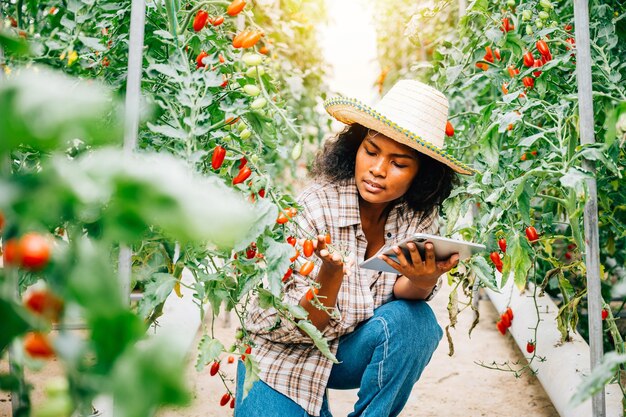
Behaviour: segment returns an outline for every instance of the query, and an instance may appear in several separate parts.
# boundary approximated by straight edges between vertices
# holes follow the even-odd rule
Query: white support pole
[[[603,336],[601,316],[602,305],[600,275],[599,250],[599,240],[596,177],[586,180],[588,194],[584,209],[585,255],[587,275],[587,289],[589,328],[589,336],[591,352],[590,359],[592,371],[600,363],[603,355]],[[592,95],[592,85],[588,0],[574,0],[576,52],[576,58],[579,107],[580,141],[582,145],[594,143],[594,119]],[[592,417],[606,416],[605,390],[603,389],[592,398]],[[583,168],[595,174],[595,167],[593,161],[583,160]]]
[[[126,154],[130,155],[136,147],[137,143],[138,130],[140,110],[140,99],[144,37],[145,15],[146,8],[144,0],[132,0],[129,45],[129,53],[126,92],[125,109],[124,149]],[[125,300],[130,300],[131,257],[132,253],[130,247],[122,246],[119,255],[118,272],[123,296]]]

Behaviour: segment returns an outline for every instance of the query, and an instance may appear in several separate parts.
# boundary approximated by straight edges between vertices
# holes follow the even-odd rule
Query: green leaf
[[[127,347],[132,345],[144,336],[146,331],[146,326],[143,320],[133,313],[129,311],[125,311],[121,310],[113,313],[107,313],[100,311],[98,316],[92,314],[88,321],[91,332],[91,337],[96,355],[96,363],[93,369],[100,374],[107,376],[117,360]]]
[[[244,388],[242,400],[246,397],[249,391],[252,387],[254,383],[260,379],[259,377],[260,369],[256,360],[250,355],[246,355],[244,362],[245,367],[245,371]]]
[[[144,318],[147,318],[152,313],[154,309],[162,303],[164,303],[171,293],[177,280],[176,278],[166,273],[156,273],[151,276],[152,280],[148,282],[144,289],[143,296],[138,306],[138,314]]]
[[[324,338],[322,334],[310,321],[301,320],[296,323],[297,327],[304,331],[313,341],[316,347],[320,350],[322,354],[328,358],[334,363],[338,363],[338,361],[334,355],[330,350],[327,339]]]
[[[47,150],[65,148],[69,142],[78,138],[87,143],[96,144],[120,142],[122,137],[121,108],[109,89],[93,80],[81,81],[44,68],[16,69],[16,76],[0,79],[0,136],[0,153],[13,149],[20,145],[27,145],[39,150]]]
[[[188,138],[187,132],[181,129],[175,128],[171,126],[167,125],[155,125],[149,122],[148,121],[147,125],[150,130],[155,133],[161,134],[169,138],[178,139],[184,140]]]
[[[7,33],[0,30],[0,48],[3,48],[6,54],[11,55],[20,56],[28,55],[30,51],[29,46],[27,41],[23,39],[14,37]]]
[[[112,390],[115,409],[113,415],[121,417],[144,417],[153,415],[156,406],[171,405],[187,405],[191,399],[189,391],[185,384],[185,351],[180,348],[175,340],[169,340],[162,337],[157,337],[142,341],[127,349],[122,357],[117,361],[111,377],[110,389]]]
[[[246,248],[251,242],[255,242],[259,236],[264,232],[267,227],[272,227],[276,224],[276,220],[278,216],[278,208],[266,199],[258,199],[253,208],[255,217],[245,236],[235,244],[233,249],[236,251],[240,251]]]
[[[503,267],[501,288],[505,285],[511,271],[514,273],[514,281],[516,285],[520,290],[525,288],[527,276],[532,264],[531,253],[531,249],[528,245],[526,238],[517,233],[516,233],[507,240],[507,251],[503,261]]]
[[[198,356],[196,362],[196,370],[199,372],[210,363],[217,359],[224,350],[223,344],[218,340],[206,335],[202,337],[198,346]]]
[[[290,244],[277,242],[269,238],[264,240],[264,244],[268,246],[265,252],[265,257],[267,264],[266,272],[269,284],[269,289],[275,296],[279,296],[283,288],[282,279],[291,263],[290,258],[293,254],[293,248]]]
[[[578,386],[576,392],[569,401],[572,408],[576,407],[590,398],[616,377],[619,370],[619,366],[626,363],[626,354],[620,354],[613,351],[604,355],[601,363],[597,365],[591,373],[583,379],[582,383]]]
[[[0,317],[2,317],[2,331],[0,331],[0,355],[14,338],[23,334],[33,327],[28,315],[24,308],[12,301],[0,298]]]
[[[96,51],[106,51],[107,49],[104,45],[100,43],[100,39],[91,37],[87,37],[80,35],[78,35],[78,39],[86,46]]]
[[[499,292],[495,278],[493,269],[482,256],[473,256],[469,263],[469,267],[471,271],[475,274],[476,278],[480,280],[486,286],[495,292]]]

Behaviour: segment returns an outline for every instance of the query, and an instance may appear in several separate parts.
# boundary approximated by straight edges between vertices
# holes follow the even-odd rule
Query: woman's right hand
[[[340,252],[331,252],[327,246],[325,235],[318,235],[316,239],[312,239],[315,253],[322,261],[324,267],[333,270],[339,270],[343,269],[343,274],[350,274],[354,264],[354,260],[350,257],[348,257],[344,260]],[[298,242],[301,247],[304,243],[305,239],[299,239]]]

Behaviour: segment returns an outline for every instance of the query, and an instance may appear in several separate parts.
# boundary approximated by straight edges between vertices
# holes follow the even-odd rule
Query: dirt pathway
[[[513,374],[486,369],[474,362],[486,362],[523,361],[523,357],[510,335],[501,336],[494,326],[498,317],[496,311],[488,300],[480,300],[481,321],[469,339],[467,332],[472,321],[472,315],[467,311],[462,314],[456,327],[452,332],[455,344],[455,353],[452,357],[448,356],[448,347],[444,337],[420,380],[415,386],[401,417],[444,416],[448,417],[511,416],[556,417],[557,413],[536,377],[526,375],[518,379]],[[218,378],[209,376],[208,368],[198,374],[194,369],[192,360],[188,370],[190,385],[194,392],[193,405],[183,410],[166,410],[159,413],[159,417],[224,417],[232,415],[231,409],[219,407],[219,401],[225,389]],[[357,397],[357,390],[344,391],[331,390],[329,394],[331,407],[334,417],[344,417],[350,412]],[[431,303],[442,327],[448,323],[446,307],[450,288],[443,288]],[[226,344],[232,343],[235,323],[230,327],[219,321],[215,326],[218,337]],[[222,368],[234,379],[235,364],[228,365],[224,360]]]

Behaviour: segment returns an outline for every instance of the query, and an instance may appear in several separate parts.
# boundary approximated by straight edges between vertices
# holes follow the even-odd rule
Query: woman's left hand
[[[432,288],[437,282],[439,277],[457,265],[459,258],[459,254],[454,254],[446,260],[440,261],[435,261],[435,255],[434,246],[431,242],[425,244],[425,260],[423,260],[415,243],[412,242],[407,245],[410,255],[408,258],[398,246],[394,246],[393,249],[397,257],[397,262],[385,255],[380,255],[380,258],[410,280],[415,285],[422,288]]]

